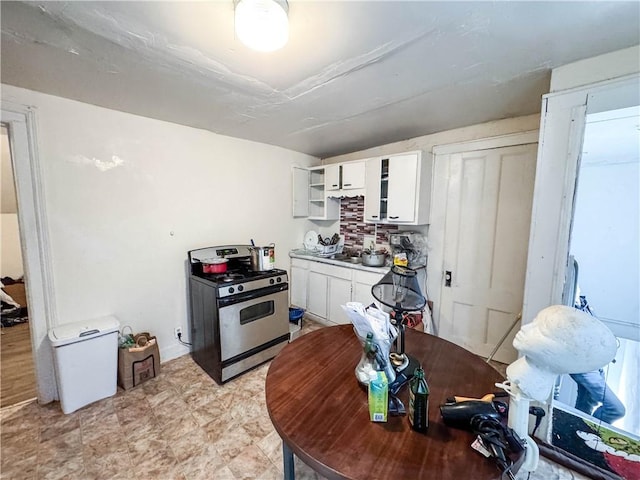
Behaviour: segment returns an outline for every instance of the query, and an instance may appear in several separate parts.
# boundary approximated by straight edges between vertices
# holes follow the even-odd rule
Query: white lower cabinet
[[[307,302],[307,312],[311,313],[322,318],[327,318],[327,300],[328,292],[327,277],[323,274],[311,270],[308,275]]]
[[[345,324],[350,323],[350,320],[343,310],[341,306],[351,301],[351,280],[328,276],[328,286],[327,307],[328,313],[327,320],[333,323],[340,324]]]
[[[352,301],[361,303],[367,306],[375,301],[375,300],[371,293],[371,288],[385,275],[376,273],[357,270],[354,270],[353,281]]]
[[[341,306],[353,300],[368,305],[374,301],[370,288],[383,277],[384,273],[371,272],[300,259],[291,258],[291,277],[290,281],[291,303],[296,306],[303,308],[310,314],[321,322],[329,324],[344,324],[351,323]]]
[[[295,259],[291,259],[290,278],[289,286],[290,296],[290,303],[294,306],[305,309],[307,308],[307,294],[308,272],[308,261],[293,258]]]

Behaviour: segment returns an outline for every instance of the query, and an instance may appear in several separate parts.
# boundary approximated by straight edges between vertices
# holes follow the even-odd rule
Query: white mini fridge
[[[48,336],[53,348],[54,364],[62,413],[69,414],[84,406],[96,401],[115,395],[117,387],[118,341],[119,322],[114,316],[108,316],[95,319],[61,325],[50,330]]]

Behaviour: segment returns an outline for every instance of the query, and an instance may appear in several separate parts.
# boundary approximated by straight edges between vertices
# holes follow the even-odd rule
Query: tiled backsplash
[[[341,199],[340,212],[340,234],[344,239],[344,248],[361,250],[366,247],[364,243],[364,236],[375,236],[376,245],[380,246],[383,245],[388,246],[389,243],[388,234],[399,230],[397,225],[390,225],[367,223],[364,220],[364,196],[357,197],[346,197]]]

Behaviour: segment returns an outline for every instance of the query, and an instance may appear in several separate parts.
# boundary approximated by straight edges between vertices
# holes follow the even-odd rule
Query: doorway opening
[[[622,418],[611,420],[613,426],[638,437],[640,433],[640,405],[637,400],[639,394],[637,382],[640,362],[640,254],[638,250],[640,239],[640,105],[590,114],[586,116],[583,146],[576,189],[570,245],[570,273],[563,296],[563,303],[573,306],[582,302],[588,304],[590,312],[606,324],[619,339],[619,346],[615,361],[604,367],[603,372],[607,387],[613,392],[624,406],[625,412]],[[578,387],[569,376],[563,376],[556,400],[570,407],[578,406]]]
[[[2,283],[1,346],[0,371],[0,407],[5,407],[35,398],[37,394],[29,317],[29,312],[20,238],[15,183],[12,160],[12,153],[7,125],[0,124],[1,162],[0,180],[1,184],[1,224],[0,228],[1,242],[0,279]]]

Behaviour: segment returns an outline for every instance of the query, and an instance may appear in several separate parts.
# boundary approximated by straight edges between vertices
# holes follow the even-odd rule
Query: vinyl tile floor
[[[127,392],[119,388],[115,396],[96,402],[68,415],[63,415],[58,402],[39,406],[34,400],[0,410],[0,478],[13,480],[28,479],[199,479],[230,480],[253,479],[275,480],[283,478],[282,444],[270,421],[265,404],[264,384],[269,365],[265,364],[221,386],[217,384],[187,355],[162,364],[162,374]],[[544,461],[540,469],[531,476],[531,480],[584,478]],[[296,478],[302,480],[322,478],[296,458],[295,462]],[[322,327],[305,319],[302,334]]]

